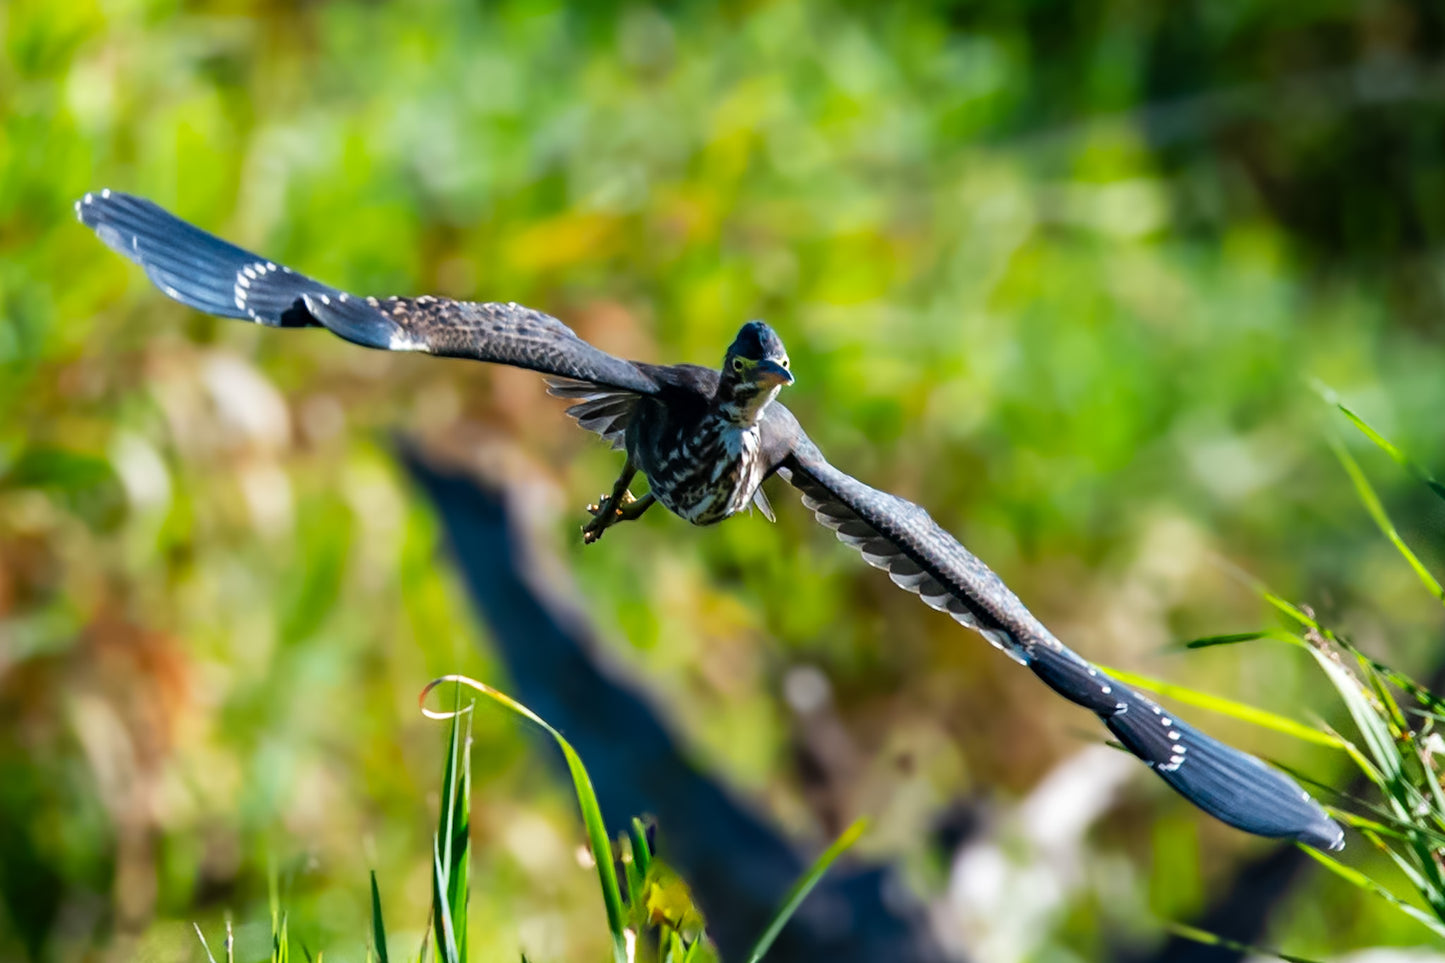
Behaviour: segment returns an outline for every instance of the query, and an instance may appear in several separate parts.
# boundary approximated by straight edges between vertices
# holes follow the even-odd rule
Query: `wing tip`
[[[110,188],[104,188],[98,191],[88,191],[80,198],[75,201],[74,208],[78,219],[85,223],[86,212],[95,210],[95,203],[97,199],[109,200],[113,194]]]
[[[1239,830],[1264,837],[1289,839],[1327,851],[1339,851],[1345,844],[1343,827],[1308,793],[1289,776],[1252,755],[1216,739],[1161,710],[1156,704],[1120,685],[1118,692],[1121,709],[1112,715],[1100,715],[1127,750],[1148,764],[1172,789],[1206,813]]]

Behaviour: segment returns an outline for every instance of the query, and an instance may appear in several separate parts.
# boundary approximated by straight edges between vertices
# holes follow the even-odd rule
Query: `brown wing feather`
[[[373,299],[344,295],[333,297],[302,295],[306,308],[319,323],[343,337],[368,346],[501,363],[534,370],[551,376],[639,394],[655,394],[659,387],[638,365],[607,353],[585,342],[557,318],[514,303],[456,301],[434,297]]]

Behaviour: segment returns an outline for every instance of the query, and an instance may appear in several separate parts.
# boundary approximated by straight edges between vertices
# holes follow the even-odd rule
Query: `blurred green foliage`
[[[1317,670],[1281,647],[1227,647],[1165,658],[1170,642],[1257,627],[1264,613],[1221,558],[1324,610],[1368,651],[1423,676],[1438,668],[1439,613],[1361,515],[1329,449],[1312,378],[1324,381],[1439,475],[1445,142],[1441,11],[1434,3],[941,3],[913,6],[777,0],[724,6],[431,1],[416,4],[9,0],[0,21],[0,957],[196,959],[190,925],[236,914],[238,946],[266,951],[265,854],[283,863],[296,939],[356,959],[370,909],[357,881],[378,867],[392,933],[425,926],[435,741],[412,707],[423,680],[447,672],[499,675],[438,549],[434,523],[390,463],[385,432],[413,431],[527,479],[621,658],[657,692],[691,746],[799,834],[821,840],[868,812],[874,856],[906,862],[921,894],[943,888],[929,821],[959,795],[1014,800],[1079,745],[1077,716],[994,652],[860,565],[782,496],[777,526],[746,518],[703,532],[656,513],[584,552],[580,508],[611,481],[616,458],[570,426],[530,374],[357,350],[319,332],[271,332],[199,316],[165,300],[70,217],[76,196],[106,186],[148,195],[198,223],[350,290],[518,300],[555,313],[604,347],[637,358],[715,363],[740,320],[766,316],[785,337],[800,381],[786,399],[837,464],[920,502],[998,570],[1062,638],[1091,657],[1299,716],[1325,704]],[[470,941],[475,958],[600,959],[606,939],[567,794],[509,723],[477,717]],[[1153,919],[1185,916],[1256,842],[1209,823],[1142,775],[1088,841],[1098,866],[1039,938],[1044,951],[1094,957],[1118,938],[1157,940]],[[1306,955],[1423,936],[1337,881],[1317,878],[1298,896],[1273,941]],[[800,664],[823,669],[850,744],[847,771],[820,795],[794,764],[800,728],[778,681]],[[1441,506],[1389,470],[1380,494],[1423,562],[1440,571]],[[1200,719],[1223,737],[1327,776],[1336,758],[1224,720]],[[1384,876],[1391,868],[1360,847],[1346,855]],[[1366,470],[1389,463],[1363,443]]]

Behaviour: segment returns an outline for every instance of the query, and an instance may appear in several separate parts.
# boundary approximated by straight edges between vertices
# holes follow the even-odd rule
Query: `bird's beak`
[[[770,360],[763,360],[758,362],[753,372],[753,376],[757,383],[767,386],[784,386],[792,384],[794,380],[792,373],[780,363]]]

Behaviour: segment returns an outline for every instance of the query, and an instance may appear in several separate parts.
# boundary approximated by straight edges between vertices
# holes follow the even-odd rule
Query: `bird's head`
[[[719,407],[732,421],[748,425],[755,424],[762,411],[776,396],[780,389],[794,381],[785,347],[775,331],[764,322],[756,320],[744,324],[725,355],[718,392]]]

